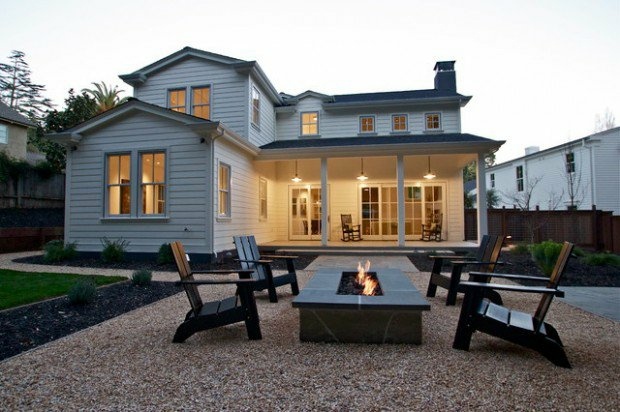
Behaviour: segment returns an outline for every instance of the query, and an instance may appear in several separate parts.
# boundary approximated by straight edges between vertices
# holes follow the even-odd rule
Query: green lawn
[[[0,269],[0,310],[38,301],[67,294],[70,288],[80,279],[89,278],[93,280],[97,286],[109,284],[127,280],[127,277],[115,276],[85,275],[69,274],[47,273],[34,273]]]

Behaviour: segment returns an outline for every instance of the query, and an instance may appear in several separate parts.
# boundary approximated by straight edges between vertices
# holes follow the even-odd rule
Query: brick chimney
[[[454,68],[455,61],[440,61],[435,64],[434,68],[435,72],[434,87],[436,90],[451,91],[456,92],[456,76]]]

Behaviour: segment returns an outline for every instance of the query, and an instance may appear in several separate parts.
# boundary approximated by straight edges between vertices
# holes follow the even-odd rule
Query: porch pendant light
[[[436,176],[436,174],[431,171],[430,164],[430,156],[428,156],[428,169],[427,173],[423,176],[424,178],[430,180],[430,179],[434,179]]]
[[[295,162],[295,174],[293,178],[291,180],[296,183],[298,183],[302,181],[302,180],[298,175],[298,168],[297,159]]]
[[[364,174],[363,163],[363,158],[361,158],[361,172],[359,176],[357,176],[357,180],[362,181],[362,182],[367,180],[369,178]]]

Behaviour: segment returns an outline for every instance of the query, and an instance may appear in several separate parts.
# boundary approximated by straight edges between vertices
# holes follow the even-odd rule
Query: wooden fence
[[[29,170],[16,180],[10,178],[4,182],[0,182],[0,208],[60,208],[64,207],[65,186],[65,176],[61,174],[53,175],[49,178],[43,178],[35,171]]]
[[[564,241],[570,241],[581,247],[590,249],[611,251],[615,253],[620,253],[620,216],[613,216],[611,212],[601,211],[594,208],[590,210],[522,211],[518,209],[488,209],[488,220],[489,234],[495,235],[503,234],[512,236],[512,242],[540,242],[545,240]],[[466,240],[473,240],[477,238],[477,209],[465,209],[465,232]]]

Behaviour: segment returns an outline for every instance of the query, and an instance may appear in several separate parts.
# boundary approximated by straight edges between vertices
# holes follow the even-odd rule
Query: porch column
[[[477,214],[478,236],[478,243],[480,243],[483,235],[488,234],[488,218],[486,198],[486,189],[485,166],[485,158],[484,153],[478,153],[477,166]]]
[[[327,185],[328,177],[327,158],[321,158],[321,242],[322,246],[327,246],[328,241],[329,227],[328,216],[328,194]]]
[[[398,226],[398,247],[405,247],[405,212],[404,179],[404,159],[403,155],[397,155],[397,204]]]

